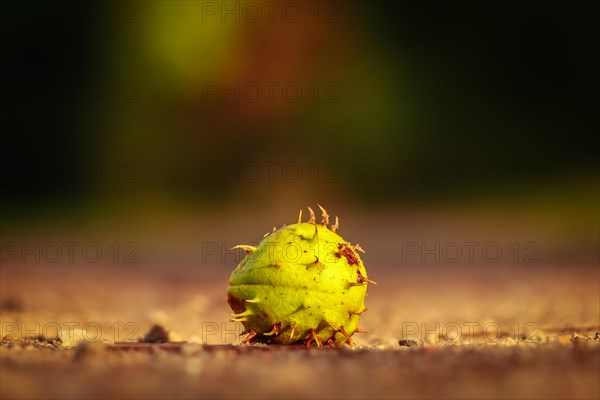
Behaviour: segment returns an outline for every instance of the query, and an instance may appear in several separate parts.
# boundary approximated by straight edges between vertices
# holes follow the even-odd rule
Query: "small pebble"
[[[2,339],[2,341],[7,342],[15,342],[20,340],[20,338],[18,335],[14,334],[6,334]]]
[[[407,340],[401,339],[403,340],[399,340],[399,345],[403,347],[418,347],[419,345],[415,340],[409,339],[411,340]]]
[[[150,329],[144,336],[144,337],[139,340],[142,343],[164,343],[169,341],[169,333],[164,327],[154,324]]]

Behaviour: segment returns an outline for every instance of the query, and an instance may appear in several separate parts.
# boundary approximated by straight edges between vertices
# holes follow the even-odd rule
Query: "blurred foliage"
[[[524,192],[532,194],[559,192],[561,183],[581,179],[597,199],[597,147],[590,144],[595,93],[590,90],[597,9],[596,3],[505,2],[501,4],[476,2],[319,2],[319,21],[315,22],[313,2],[301,2],[305,19],[292,24],[277,12],[273,21],[251,22],[205,9],[208,2],[155,1],[151,2],[45,3],[39,4],[12,2],[5,6],[9,104],[7,108],[10,129],[3,142],[3,186],[7,189],[2,201],[14,214],[65,202],[79,207],[111,196],[155,198],[173,196],[193,199],[205,205],[259,196],[276,196],[283,191],[308,198],[324,189],[330,195],[367,203],[433,202],[465,199],[490,200],[503,196],[518,198]],[[231,178],[206,179],[207,165],[222,166],[298,162],[306,178],[313,175],[312,166],[335,166],[336,184],[305,178],[299,184],[245,185]],[[274,101],[233,101],[231,95],[213,95],[210,89],[257,83],[265,90],[264,82],[295,83],[303,89],[302,98],[294,103],[277,92]],[[231,6],[245,7],[245,2],[227,2]],[[325,14],[336,18],[325,23]]]

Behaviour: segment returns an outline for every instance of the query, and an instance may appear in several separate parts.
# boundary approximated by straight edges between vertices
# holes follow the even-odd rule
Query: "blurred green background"
[[[525,2],[486,3],[465,1],[373,4],[359,1],[273,2],[104,1],[84,4],[69,2],[7,4],[4,11],[7,119],[3,140],[2,227],[6,239],[14,232],[30,232],[33,225],[42,230],[104,226],[109,233],[126,228],[142,232],[151,224],[165,236],[171,235],[163,221],[181,221],[211,230],[217,222],[249,212],[265,227],[294,220],[298,209],[318,202],[348,217],[365,212],[400,217],[415,211],[428,216],[441,210],[478,219],[477,213],[495,213],[495,221],[512,220],[507,231],[520,232],[524,219],[541,234],[549,228],[594,259],[598,236],[598,163],[594,116],[596,93],[591,82],[597,71],[593,66],[597,3]]]

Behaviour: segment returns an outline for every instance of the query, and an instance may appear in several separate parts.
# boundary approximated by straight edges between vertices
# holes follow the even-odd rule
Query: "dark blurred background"
[[[2,144],[2,233],[30,232],[32,226],[50,231],[60,226],[120,231],[122,227],[144,231],[152,220],[167,238],[169,229],[160,221],[184,221],[211,229],[210,214],[226,221],[246,210],[260,216],[265,227],[292,221],[299,208],[319,202],[349,217],[364,212],[381,211],[382,217],[440,210],[467,216],[482,210],[516,221],[509,230],[519,231],[523,216],[544,233],[549,226],[594,259],[598,234],[598,166],[594,114],[598,4],[594,2],[513,2],[441,1],[372,3],[351,1],[275,2],[273,6],[262,2],[103,1],[99,2],[11,2],[3,7],[6,119]]]

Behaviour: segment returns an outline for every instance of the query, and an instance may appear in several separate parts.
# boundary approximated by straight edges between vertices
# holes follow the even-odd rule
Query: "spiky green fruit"
[[[308,345],[314,342],[318,347],[323,343],[336,344],[351,343],[351,335],[358,331],[358,325],[361,314],[366,310],[364,303],[368,283],[375,283],[368,279],[365,268],[357,252],[363,250],[357,245],[353,246],[336,233],[338,226],[338,218],[330,230],[327,226],[329,217],[322,207],[323,219],[320,224],[316,223],[313,212],[310,208],[310,220],[306,223],[301,222],[301,212],[297,224],[285,226],[271,233],[256,246],[240,245],[235,247],[244,249],[247,255],[232,273],[227,291],[228,303],[234,312],[233,320],[243,323],[247,335],[246,341],[285,344],[303,341]]]

